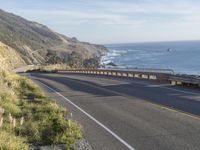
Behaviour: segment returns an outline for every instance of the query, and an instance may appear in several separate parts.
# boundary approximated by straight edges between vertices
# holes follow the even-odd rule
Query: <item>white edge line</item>
[[[75,107],[80,111],[85,114],[85,115],[91,119],[103,128],[113,136],[124,145],[130,150],[135,150],[134,148],[121,138],[115,133],[112,131],[107,127],[100,122],[96,119],[81,108],[75,104],[67,98],[52,88],[45,84],[39,81],[40,83],[46,87],[54,92],[58,95],[65,99],[65,100]]]
[[[130,83],[134,83],[140,85],[148,87],[152,87],[150,86],[157,88],[167,89],[173,91],[180,92],[181,93],[195,95],[200,96],[200,94],[195,92],[193,92],[182,90],[177,89],[163,86],[163,84],[159,85],[161,84],[154,84],[154,85],[146,83],[143,82],[143,83],[135,81],[130,81]],[[73,78],[76,79],[78,78]],[[127,82],[126,80],[125,82]]]
[[[133,83],[137,84],[141,86],[144,86],[148,88],[154,87],[152,88],[158,88],[165,89],[178,92],[186,94],[195,95],[200,96],[200,93],[197,93],[183,90],[175,89],[176,88],[164,87],[169,84],[154,84],[142,83],[135,81],[131,81],[131,83]],[[74,79],[78,79],[76,78],[71,78]]]
[[[177,89],[168,87],[160,86],[158,85],[160,84],[155,84],[155,86],[154,84],[155,88],[161,88],[170,90],[182,93],[187,94],[196,95],[200,96],[200,94],[198,93],[188,91],[182,90]],[[136,83],[136,84],[149,87],[150,86],[152,86],[152,84],[142,83],[140,83],[136,81],[131,81],[131,83]]]
[[[165,87],[158,87],[161,88],[171,90],[183,93],[187,94],[196,95],[200,96],[200,94],[193,92],[181,90],[173,88]]]

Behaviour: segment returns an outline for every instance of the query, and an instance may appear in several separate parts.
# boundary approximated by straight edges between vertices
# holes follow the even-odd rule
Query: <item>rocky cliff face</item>
[[[87,43],[78,41],[76,38],[70,38],[63,35],[55,32],[43,25],[38,23],[29,21],[13,14],[0,10],[0,41],[13,48],[18,52],[19,52],[24,61],[28,64],[43,64],[68,63],[71,58],[70,57],[72,52],[77,54],[77,56],[81,57],[81,60],[92,58],[98,58],[108,50],[104,46]]]

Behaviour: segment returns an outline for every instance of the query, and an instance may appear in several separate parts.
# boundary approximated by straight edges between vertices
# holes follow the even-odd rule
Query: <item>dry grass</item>
[[[11,70],[11,69],[26,65],[24,61],[16,51],[16,50],[6,45],[1,42],[0,43],[0,71],[3,70]]]
[[[27,150],[29,149],[27,144],[23,143],[25,142],[25,139],[21,137],[17,136],[16,136],[13,134],[9,134],[9,132],[3,131],[1,131],[0,134],[0,150]]]
[[[12,72],[11,70],[20,65],[24,63],[16,52],[12,53],[13,49],[10,49],[5,45],[0,42],[0,150],[25,150],[29,148],[29,145],[37,145],[66,144],[69,149],[74,142],[82,137],[82,131],[79,125],[72,121],[69,126],[69,120],[64,118],[67,114],[67,112],[56,104],[50,101],[45,95],[39,87],[30,80],[24,77],[18,75]],[[39,66],[42,70],[50,71],[60,69],[65,69],[69,66],[61,64],[55,64],[57,65]],[[28,100],[28,97],[33,97],[36,98],[32,101]]]
[[[10,72],[2,71],[0,74],[0,108],[5,110],[3,114],[0,114],[0,122],[3,117],[3,123],[1,123],[0,132],[0,145],[2,145],[2,148],[0,146],[0,149],[9,149],[10,148],[5,146],[13,142],[13,149],[26,149],[29,144],[38,145],[67,144],[68,148],[77,140],[82,137],[82,132],[80,126],[76,123],[72,121],[69,126],[69,120],[64,118],[67,114],[67,112],[56,104],[50,101],[40,89],[37,85],[36,85],[30,80],[26,78]],[[36,99],[33,102],[26,99],[30,96],[32,96]],[[21,118],[23,118],[23,125],[21,125]],[[8,140],[7,143],[4,139]]]
[[[59,70],[65,70],[70,69],[69,65],[65,64],[53,64],[49,65],[40,65],[29,67],[27,70],[27,72],[31,72],[35,71],[42,72],[53,72]]]

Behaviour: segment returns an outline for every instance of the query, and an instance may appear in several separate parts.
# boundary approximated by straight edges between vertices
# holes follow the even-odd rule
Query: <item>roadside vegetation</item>
[[[32,65],[26,69],[28,73],[29,72],[56,72],[58,70],[65,70],[73,68],[74,69],[79,68],[94,69],[99,67],[99,63],[98,59],[90,58],[91,59],[86,59],[82,61],[79,60],[82,60],[78,57],[75,59],[74,57],[71,63],[69,64],[62,64],[64,63],[42,65],[38,65],[36,66]]]
[[[10,72],[5,71],[5,68],[0,68],[0,131],[0,150],[24,150],[29,149],[30,146],[44,145],[48,145],[65,144],[67,149],[73,149],[73,145],[77,140],[82,138],[82,133],[81,128],[79,124],[71,120],[69,113],[54,102],[49,100],[41,90],[30,80],[26,78]]]
[[[70,69],[69,65],[65,64],[53,64],[49,65],[50,64],[46,65],[38,65],[32,66],[32,65],[24,70],[26,70],[26,72],[47,72],[45,73],[52,72],[56,72],[58,70],[63,70]]]

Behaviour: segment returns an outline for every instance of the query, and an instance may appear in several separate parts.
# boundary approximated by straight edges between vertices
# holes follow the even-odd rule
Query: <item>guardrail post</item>
[[[144,74],[143,74],[140,76],[144,79],[148,79],[148,75]]]
[[[116,72],[112,72],[112,75],[115,76],[117,75]]]
[[[128,77],[134,77],[133,73],[128,73]]]
[[[157,76],[155,75],[149,75],[149,79],[154,80],[158,79],[157,78]]]
[[[127,77],[129,75],[126,73],[122,73],[123,78],[124,77]]]
[[[171,85],[177,85],[177,82],[175,81],[171,81]]]
[[[178,81],[177,84],[178,85],[182,85],[182,82]]]
[[[162,81],[168,82],[171,81],[171,84],[176,85],[181,85],[189,83],[187,84],[193,85],[200,86],[199,79],[199,78],[197,79],[193,77],[188,78],[183,76],[183,77],[180,75],[174,75],[175,78],[179,78],[176,80],[177,79],[173,79],[173,75],[172,75],[168,73],[164,73],[150,72],[140,71],[122,70],[114,70],[110,69],[106,70],[102,69],[82,69],[78,70],[74,69],[70,69],[72,70],[60,71],[58,69],[58,72],[63,73],[67,73],[84,74],[97,74],[104,75],[115,76],[124,77],[137,78],[148,79]],[[184,80],[186,78],[188,80],[186,81]],[[177,82],[180,81],[182,82]]]
[[[122,76],[121,72],[117,72],[117,76]]]
[[[136,78],[140,78],[140,74],[135,74],[134,77]]]

